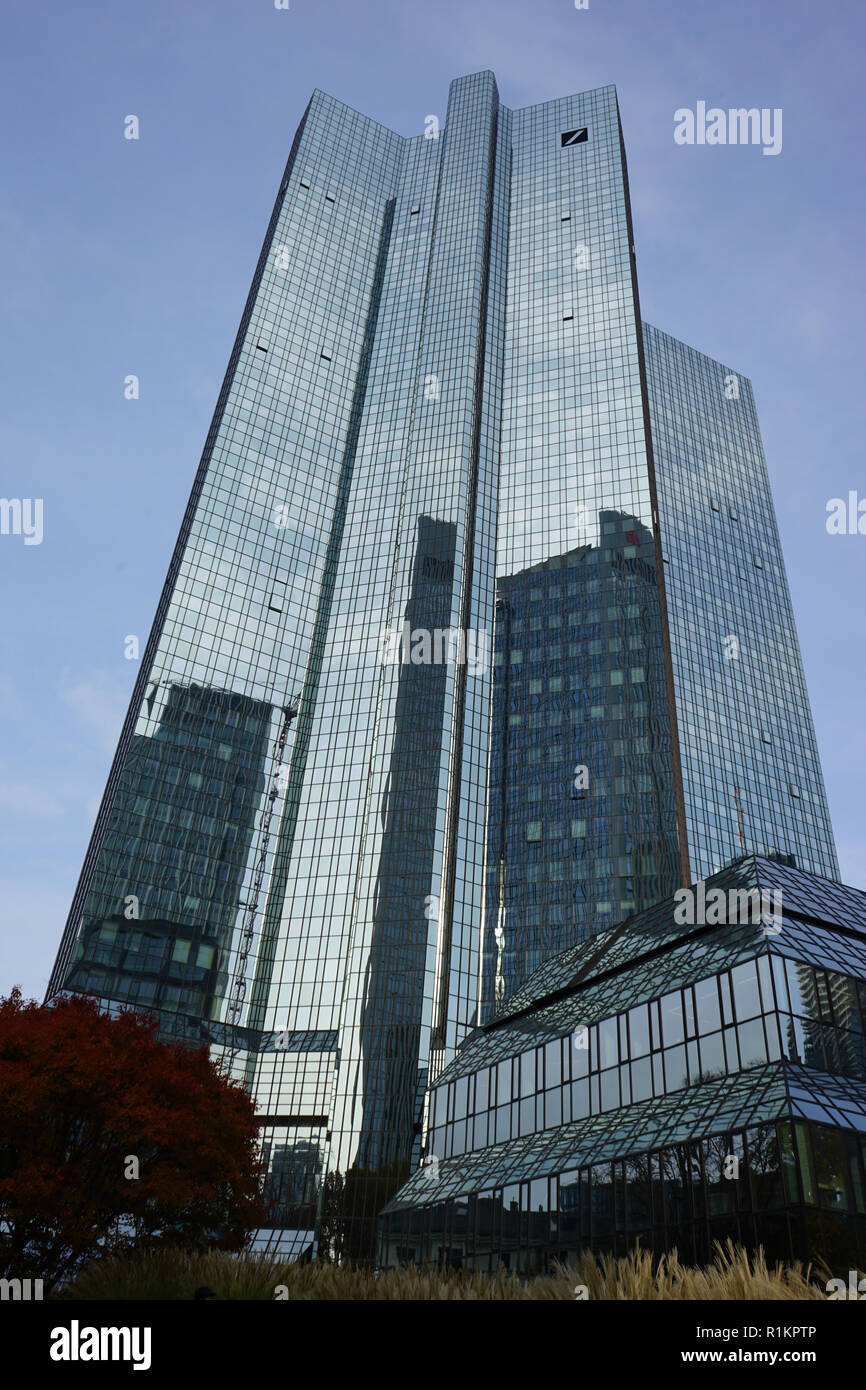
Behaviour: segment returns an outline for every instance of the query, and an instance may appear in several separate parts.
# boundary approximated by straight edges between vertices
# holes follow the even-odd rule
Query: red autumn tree
[[[253,1103],[243,1090],[217,1071],[205,1050],[157,1041],[155,1020],[128,1010],[111,1017],[86,997],[61,998],[47,1006],[23,1001],[18,990],[0,1001],[0,1273],[4,1277],[43,1278],[48,1288],[71,1273],[86,1257],[163,1245],[238,1249],[262,1218],[262,1172],[258,1157]]]

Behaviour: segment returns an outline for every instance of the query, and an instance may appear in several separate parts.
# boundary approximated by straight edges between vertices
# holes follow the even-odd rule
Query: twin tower
[[[377,1210],[420,1160],[426,1090],[471,1027],[488,1019],[540,963],[746,854],[780,854],[809,872],[838,879],[835,851],[751,387],[748,379],[641,321],[623,139],[613,86],[515,111],[502,106],[490,71],[453,81],[445,120],[425,119],[407,139],[316,90],[293,141],[48,991],[80,991],[157,1013],[165,1035],[208,1043],[256,1097],[270,1165],[273,1227],[304,1240],[337,1212],[363,1255]]]

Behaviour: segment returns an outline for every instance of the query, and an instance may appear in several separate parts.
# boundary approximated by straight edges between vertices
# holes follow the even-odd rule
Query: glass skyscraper
[[[777,850],[793,856],[799,868],[838,881],[836,854],[751,384],[745,377],[646,324],[643,331],[667,606],[690,878],[698,881],[739,855]]]
[[[376,1213],[420,1159],[426,1089],[465,1035],[547,958],[744,852],[779,850],[807,870],[838,876],[822,783],[749,382],[641,323],[623,142],[613,86],[515,111],[501,105],[490,71],[453,81],[445,121],[405,139],[317,90],[292,146],[50,984],[157,1011],[165,1033],[208,1043],[255,1094],[271,1166],[274,1225],[360,1258],[374,1251]]]

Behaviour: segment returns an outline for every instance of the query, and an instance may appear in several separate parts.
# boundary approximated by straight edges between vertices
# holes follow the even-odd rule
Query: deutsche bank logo
[[[571,146],[588,141],[588,128],[585,127],[561,133],[561,147]]]

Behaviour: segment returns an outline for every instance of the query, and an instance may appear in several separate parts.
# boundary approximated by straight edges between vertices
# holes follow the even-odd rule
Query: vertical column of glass
[[[677,853],[669,733],[625,176],[615,90],[606,88],[515,112],[498,552],[497,620],[482,1000],[484,1018],[544,959],[664,895],[676,885]]]
[[[442,134],[431,253],[423,291],[423,314],[415,380],[404,402],[410,422],[401,491],[393,525],[393,556],[387,616],[393,643],[381,647],[375,742],[366,797],[366,821],[340,1027],[341,1059],[334,1105],[331,1165],[352,1189],[345,1202],[351,1240],[373,1241],[378,1206],[405,1176],[419,1143],[419,1125],[433,1024],[435,985],[451,990],[444,952],[465,950],[466,913],[461,892],[455,940],[450,905],[468,870],[460,857],[461,779],[469,774],[456,752],[463,737],[467,687],[484,674],[478,633],[464,630],[474,613],[470,586],[480,584],[474,526],[479,473],[480,397],[488,332],[487,289],[497,105],[492,74],[481,74],[452,84],[445,130]],[[485,435],[485,487],[489,490],[489,441]],[[468,867],[480,881],[478,857]]]
[[[643,330],[679,724],[689,846],[695,879],[704,877],[738,855],[775,849],[795,855],[798,867],[831,878],[839,878],[835,848],[751,383],[742,375],[644,323]]]
[[[394,401],[382,382],[383,347],[394,327],[390,313],[404,227],[400,192],[405,171],[406,141],[338,103],[330,103],[319,149],[311,150],[306,167],[311,188],[320,185],[335,225],[321,230],[325,253],[344,271],[320,324],[323,363],[338,375],[343,422],[334,450],[335,498],[332,510],[322,517],[324,554],[294,742],[284,765],[285,801],[251,998],[250,1023],[276,1035],[246,1077],[263,1113],[297,1118],[292,1126],[278,1132],[280,1153],[317,1182],[324,1167],[336,1058],[337,1028],[356,872],[359,787],[366,774],[364,732],[375,697],[376,661],[369,658],[369,626],[374,623],[379,573],[359,552],[364,543],[358,500],[379,491],[369,474],[377,470],[388,435],[381,412]],[[306,1044],[285,1048],[285,1038],[306,1037]],[[318,1116],[318,1127],[311,1132],[303,1120]],[[340,342],[352,343],[351,354],[340,353]],[[382,541],[384,531],[372,525],[370,532]]]
[[[358,913],[376,915],[372,888],[364,889],[364,827],[370,804],[371,763],[382,706],[387,633],[394,576],[397,519],[403,490],[435,200],[440,144],[419,138],[401,143],[402,157],[392,196],[382,210],[383,224],[375,291],[369,309],[363,392],[357,403],[357,427],[344,468],[344,506],[333,556],[333,581],[321,648],[303,765],[298,770],[298,824],[286,857],[273,965],[261,979],[265,1019],[268,1027],[338,1029],[344,999],[363,991],[366,975],[361,951],[353,951],[352,927]],[[327,1098],[336,1173],[324,1193],[325,1224],[333,1223],[335,1207],[343,1209],[344,1183],[351,1189],[346,1200],[352,1208],[358,1190],[357,1170],[350,1173],[366,1108],[359,1023],[340,1031],[341,1069]],[[357,1090],[346,1098],[347,1076],[354,1076]],[[391,892],[387,876],[381,893]]]
[[[344,508],[347,466],[355,438],[390,202],[401,169],[404,141],[319,92],[310,104],[206,451],[206,465],[98,861],[67,986],[160,1009],[163,1021],[175,1012],[243,1024],[268,902],[281,901],[285,849],[295,834],[306,728],[318,698],[315,676],[331,593],[334,546]],[[335,1046],[312,1012],[299,1012],[290,1046],[260,1055],[255,1089],[261,1113],[304,1121],[279,1125],[264,1138],[278,1173],[291,1167],[296,1204],[308,1212],[321,1166]],[[285,711],[298,691],[303,694],[300,717],[289,727]],[[319,959],[319,976],[335,994],[332,962]],[[322,936],[328,905],[309,899]],[[251,1082],[256,1058],[241,1053],[237,1065]],[[316,961],[317,933],[311,928],[308,956]],[[259,1008],[256,1027],[269,1022]]]
[[[496,152],[492,184],[487,264],[485,344],[477,385],[477,471],[470,561],[464,586],[464,601],[469,607],[462,624],[473,636],[478,662],[463,685],[456,747],[460,756],[460,812],[452,841],[453,885],[441,917],[450,930],[442,944],[434,1003],[430,1078],[434,1077],[469,1028],[477,1023],[481,934],[484,912],[484,864],[492,679],[496,545],[505,335],[505,312],[511,160],[511,112],[500,106],[496,134]]]

